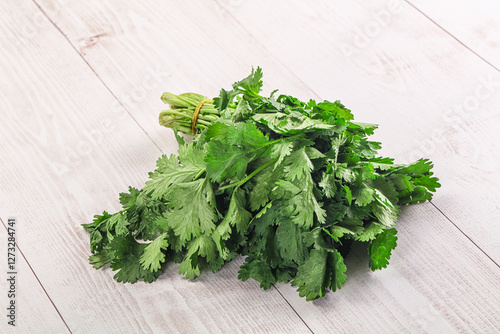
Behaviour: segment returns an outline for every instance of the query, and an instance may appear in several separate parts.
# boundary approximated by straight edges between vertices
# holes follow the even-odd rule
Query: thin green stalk
[[[202,169],[194,178],[193,181],[197,180],[197,179],[203,175],[206,171],[206,169]]]
[[[234,187],[241,186],[244,184],[261,171],[276,162],[279,159],[272,159],[255,170],[245,178],[242,180],[219,188],[219,190],[222,190]]]

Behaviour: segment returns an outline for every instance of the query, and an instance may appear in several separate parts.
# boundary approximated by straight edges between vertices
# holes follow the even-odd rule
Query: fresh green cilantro
[[[165,255],[163,250],[167,250],[169,245],[166,235],[162,234],[153,241],[146,246],[140,258],[140,262],[145,270],[149,270],[153,272],[158,271],[161,267],[163,262],[165,262]]]
[[[368,251],[370,258],[369,264],[371,269],[373,270],[385,268],[388,265],[392,250],[397,246],[396,242],[398,238],[396,236],[397,231],[394,227],[390,229],[387,229],[377,235],[374,240],[370,241]]]
[[[161,156],[143,189],[130,188],[118,196],[123,209],[113,214],[105,212],[83,226],[90,234],[90,262],[96,269],[108,265],[115,272],[114,277],[119,282],[155,281],[168,263],[177,262],[179,273],[190,279],[198,278],[206,268],[215,272],[238,255],[247,256],[237,276],[244,281],[252,277],[264,290],[279,282],[291,283],[302,297],[312,300],[325,296],[328,290],[337,290],[346,282],[346,269],[344,261],[353,245],[367,245],[369,257],[368,266],[373,270],[386,268],[397,240],[395,227],[403,205],[429,200],[440,185],[432,170],[432,163],[425,158],[406,165],[395,164],[393,159],[379,156],[380,143],[368,139],[378,125],[355,122],[352,112],[338,101],[304,102],[290,95],[262,97],[262,70],[256,67],[249,76],[233,84],[231,91],[222,89],[213,102],[202,95],[190,93],[177,95],[166,92],[161,98],[171,108],[160,112],[160,124],[174,129],[179,147],[177,155]],[[193,113],[203,100],[196,124],[192,124]],[[178,132],[192,134],[196,134],[192,140],[185,140]]]

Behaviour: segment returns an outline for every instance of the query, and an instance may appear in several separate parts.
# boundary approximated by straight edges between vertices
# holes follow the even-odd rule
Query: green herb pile
[[[346,280],[344,259],[355,241],[366,242],[370,268],[374,270],[386,267],[397,240],[395,225],[402,205],[430,200],[439,183],[431,171],[432,163],[423,159],[407,165],[394,164],[393,159],[376,156],[381,144],[367,139],[378,126],[354,121],[352,113],[338,101],[304,102],[290,96],[273,93],[268,97],[260,96],[262,72],[259,67],[246,78],[235,83],[231,91],[221,90],[220,96],[203,104],[196,122],[194,139],[187,144],[176,132],[192,133],[193,112],[206,97],[196,94],[164,94],[162,98],[171,108],[160,113],[160,123],[175,130],[179,146],[178,154],[159,157],[157,166],[142,190],[130,187],[128,193],[119,194],[123,210],[113,214],[105,212],[83,226],[90,232],[91,252],[90,261],[96,269],[107,264],[117,272],[114,277],[118,282],[154,281],[171,262],[178,263],[179,272],[189,279],[196,279],[205,267],[215,272],[239,254],[247,257],[237,276],[244,281],[251,277],[259,282],[262,288],[267,289],[277,282],[290,282],[306,300],[313,300],[341,287]]]

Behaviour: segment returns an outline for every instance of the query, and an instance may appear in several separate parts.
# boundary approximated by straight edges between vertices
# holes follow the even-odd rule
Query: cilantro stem
[[[197,179],[203,175],[206,171],[206,169],[204,169],[200,170],[200,172],[194,177],[193,181],[197,180]]]
[[[250,174],[245,178],[239,181],[219,188],[219,190],[222,190],[234,187],[242,186],[244,184],[261,171],[277,161],[279,159],[272,159],[259,167]]]

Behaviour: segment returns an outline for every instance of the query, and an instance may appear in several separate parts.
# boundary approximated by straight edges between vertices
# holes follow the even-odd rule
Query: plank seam
[[[447,220],[461,233],[475,246],[488,258],[498,267],[500,268],[500,265],[495,260],[473,241],[471,237],[470,237],[461,229],[440,209],[431,201],[428,202]]]
[[[80,57],[89,68],[93,72],[97,78],[105,88],[118,103],[127,113],[131,118],[139,127],[146,135],[162,154],[164,153],[155,141],[154,141],[149,134],[140,124],[133,116],[131,112],[127,109],[104,81],[99,75],[85,58],[71,42],[69,38],[57,25],[48,15],[37,2],[36,0],[32,0],[33,2],[47,19],[60,33],[66,40],[73,49]]]
[[[45,294],[53,306],[65,326],[71,334],[73,333],[64,319],[62,315],[52,299],[46,290],[44,286],[36,274],[34,270],[24,254],[17,243],[18,242],[15,242],[16,250],[20,253],[22,257],[26,262],[30,270]],[[8,232],[7,226],[6,225],[2,219],[0,217],[0,221],[4,227],[7,232]]]
[[[288,300],[284,296],[281,292],[276,286],[277,285],[273,284],[272,285],[275,289],[280,295],[284,300],[290,307],[298,317],[304,324],[310,332],[314,334],[314,333],[312,330],[299,314],[294,308]]]
[[[407,3],[412,7],[418,12],[430,21],[441,30],[456,41],[470,52],[490,66],[498,72],[500,72],[500,69],[487,60],[478,53],[455,36],[441,25],[439,24],[429,16],[421,10],[418,7],[408,0],[405,0],[406,4]]]
[[[235,23],[241,28],[258,44],[265,50],[268,55],[269,55],[287,71],[294,77],[305,87],[311,91],[316,97],[321,98],[319,94],[310,87],[286,65],[278,58],[273,56],[273,53],[268,50],[263,44],[259,43],[257,38],[229,11],[227,10],[220,4],[218,0],[213,0],[220,10],[226,12],[230,16],[231,16]],[[213,40],[215,44],[218,41]]]
[[[426,18],[433,24],[457,42],[474,55],[491,67],[498,72],[500,72],[500,69],[487,60],[478,53],[468,46],[458,38],[445,28],[434,20],[415,5],[408,0],[404,0],[407,3],[419,13]],[[461,233],[475,246],[489,259],[498,267],[500,268],[500,264],[498,263],[477,244],[461,229],[455,224],[451,218],[450,218],[430,200],[430,204],[447,220]]]

